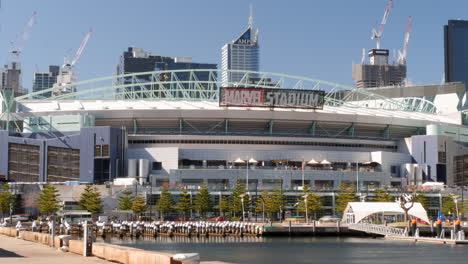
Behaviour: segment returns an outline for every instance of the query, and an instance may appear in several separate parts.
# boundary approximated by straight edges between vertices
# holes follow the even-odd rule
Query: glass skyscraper
[[[49,68],[49,72],[38,72],[34,73],[33,88],[33,92],[37,92],[46,89],[52,88],[53,86],[57,81],[57,77],[59,73],[60,69],[60,67],[55,65],[50,65]],[[50,97],[51,96],[51,92],[49,92],[49,93],[41,95],[42,96]]]
[[[444,26],[444,37],[445,59],[445,82],[464,82],[466,87],[468,84],[468,21],[464,20],[449,20],[447,25]],[[459,109],[468,109],[467,99],[463,105],[462,100],[463,96],[466,96],[468,90],[465,86],[465,92],[459,95]]]
[[[222,69],[222,78],[223,86],[228,86],[228,83],[239,82],[242,78],[244,74],[242,73],[237,73],[233,72],[229,73],[225,70],[259,71],[259,54],[258,33],[258,29],[254,29],[253,24],[253,18],[251,13],[249,20],[248,28],[236,39],[230,43],[225,44],[222,48],[222,61],[221,65]],[[248,77],[256,78],[256,75],[252,75]]]

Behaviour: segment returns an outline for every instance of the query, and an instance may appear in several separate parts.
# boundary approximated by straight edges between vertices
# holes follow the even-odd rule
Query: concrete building
[[[371,49],[368,54],[370,59],[370,64],[353,64],[352,69],[352,77],[356,84],[356,88],[368,88],[388,86],[402,86],[406,78],[406,64],[394,63],[396,64],[389,64],[389,50],[385,49]]]
[[[7,90],[13,91],[14,96],[19,96],[27,94],[27,90],[23,89],[22,82],[22,73],[20,65],[18,62],[12,62],[9,64],[4,66],[4,68],[0,68],[0,91]]]

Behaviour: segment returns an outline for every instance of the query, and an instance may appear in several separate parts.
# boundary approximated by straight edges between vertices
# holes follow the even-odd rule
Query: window
[[[445,164],[446,162],[446,152],[438,152],[438,159],[439,163]]]
[[[162,162],[152,162],[152,170],[162,170]]]

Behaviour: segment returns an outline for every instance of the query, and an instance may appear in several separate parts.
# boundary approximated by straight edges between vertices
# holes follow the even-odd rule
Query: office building
[[[248,28],[237,38],[230,43],[225,44],[222,48],[221,54],[222,82],[223,86],[230,86],[230,85],[241,81],[244,74],[242,71],[250,71],[259,72],[259,53],[258,30],[253,27],[253,18],[251,13],[249,20]],[[257,78],[258,74],[253,73],[248,76],[248,78]],[[237,70],[240,72],[229,72],[229,70],[235,71]]]
[[[468,60],[466,59],[468,56],[468,21],[464,20],[449,20],[447,25],[444,26],[445,70],[445,82],[462,82],[468,85]],[[464,104],[462,102],[459,106],[459,109],[466,109],[468,106],[467,99]],[[466,96],[466,91],[458,95],[460,99]]]
[[[33,92],[36,92],[51,88],[52,88],[57,81],[57,77],[59,73],[60,69],[60,67],[55,65],[50,65],[49,67],[49,71],[47,72],[38,72],[34,73],[33,88]],[[52,92],[49,92],[42,95],[46,97],[50,97],[51,93]]]

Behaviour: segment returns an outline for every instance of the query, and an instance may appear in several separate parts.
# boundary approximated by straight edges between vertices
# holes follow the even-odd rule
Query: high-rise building
[[[20,96],[26,94],[27,92],[22,86],[22,74],[20,64],[17,62],[12,62],[9,64],[4,66],[4,68],[0,68],[0,91],[5,90],[9,90],[13,91],[15,97],[16,96]]]
[[[240,81],[245,74],[241,72],[238,73],[234,72],[227,72],[227,70],[254,71],[259,71],[259,52],[258,33],[258,29],[254,29],[253,24],[253,17],[251,12],[249,20],[248,28],[236,39],[230,43],[225,44],[222,48],[222,61],[221,65],[222,69],[222,82],[224,86]],[[258,76],[254,74],[248,77],[256,78]]]
[[[356,88],[368,88],[388,86],[399,86],[404,85],[407,69],[406,62],[400,62],[392,64],[389,64],[389,49],[372,49],[368,51],[369,63],[365,62],[361,64],[353,64],[352,69],[352,77],[356,84]]]
[[[155,71],[164,71],[188,69],[217,69],[217,64],[203,63],[196,63],[192,61],[192,58],[188,57],[170,57],[153,54],[145,51],[141,48],[129,47],[120,58],[120,62],[116,68],[116,74],[119,75],[134,73],[139,73]],[[139,81],[147,82],[154,81],[162,81],[171,79],[171,73],[165,73],[154,80],[155,76],[151,74],[138,76]],[[198,72],[196,78],[201,81],[209,79],[209,72]],[[127,78],[125,77],[118,80],[119,84],[128,84],[136,81],[132,78]],[[176,76],[179,81],[189,80],[189,73],[181,73]],[[147,91],[158,91],[158,85],[153,85],[150,87],[145,87]],[[120,89],[119,96],[124,92],[124,89]],[[135,87],[133,87],[132,93],[135,93]]]
[[[466,59],[468,56],[468,21],[464,20],[449,20],[447,25],[444,26],[444,39],[445,61],[445,82],[462,82],[468,85],[468,60]],[[459,109],[468,109],[468,104],[465,99],[465,102],[462,106],[462,100],[460,100]],[[468,90],[468,88],[466,88],[465,92],[458,94],[459,99],[463,98]]]
[[[53,86],[57,81],[57,77],[59,73],[60,69],[60,67],[55,65],[50,65],[49,68],[49,72],[38,72],[34,73],[33,88],[33,92],[36,92],[51,88],[53,87]],[[42,96],[50,97],[51,93],[49,93],[41,95]]]

